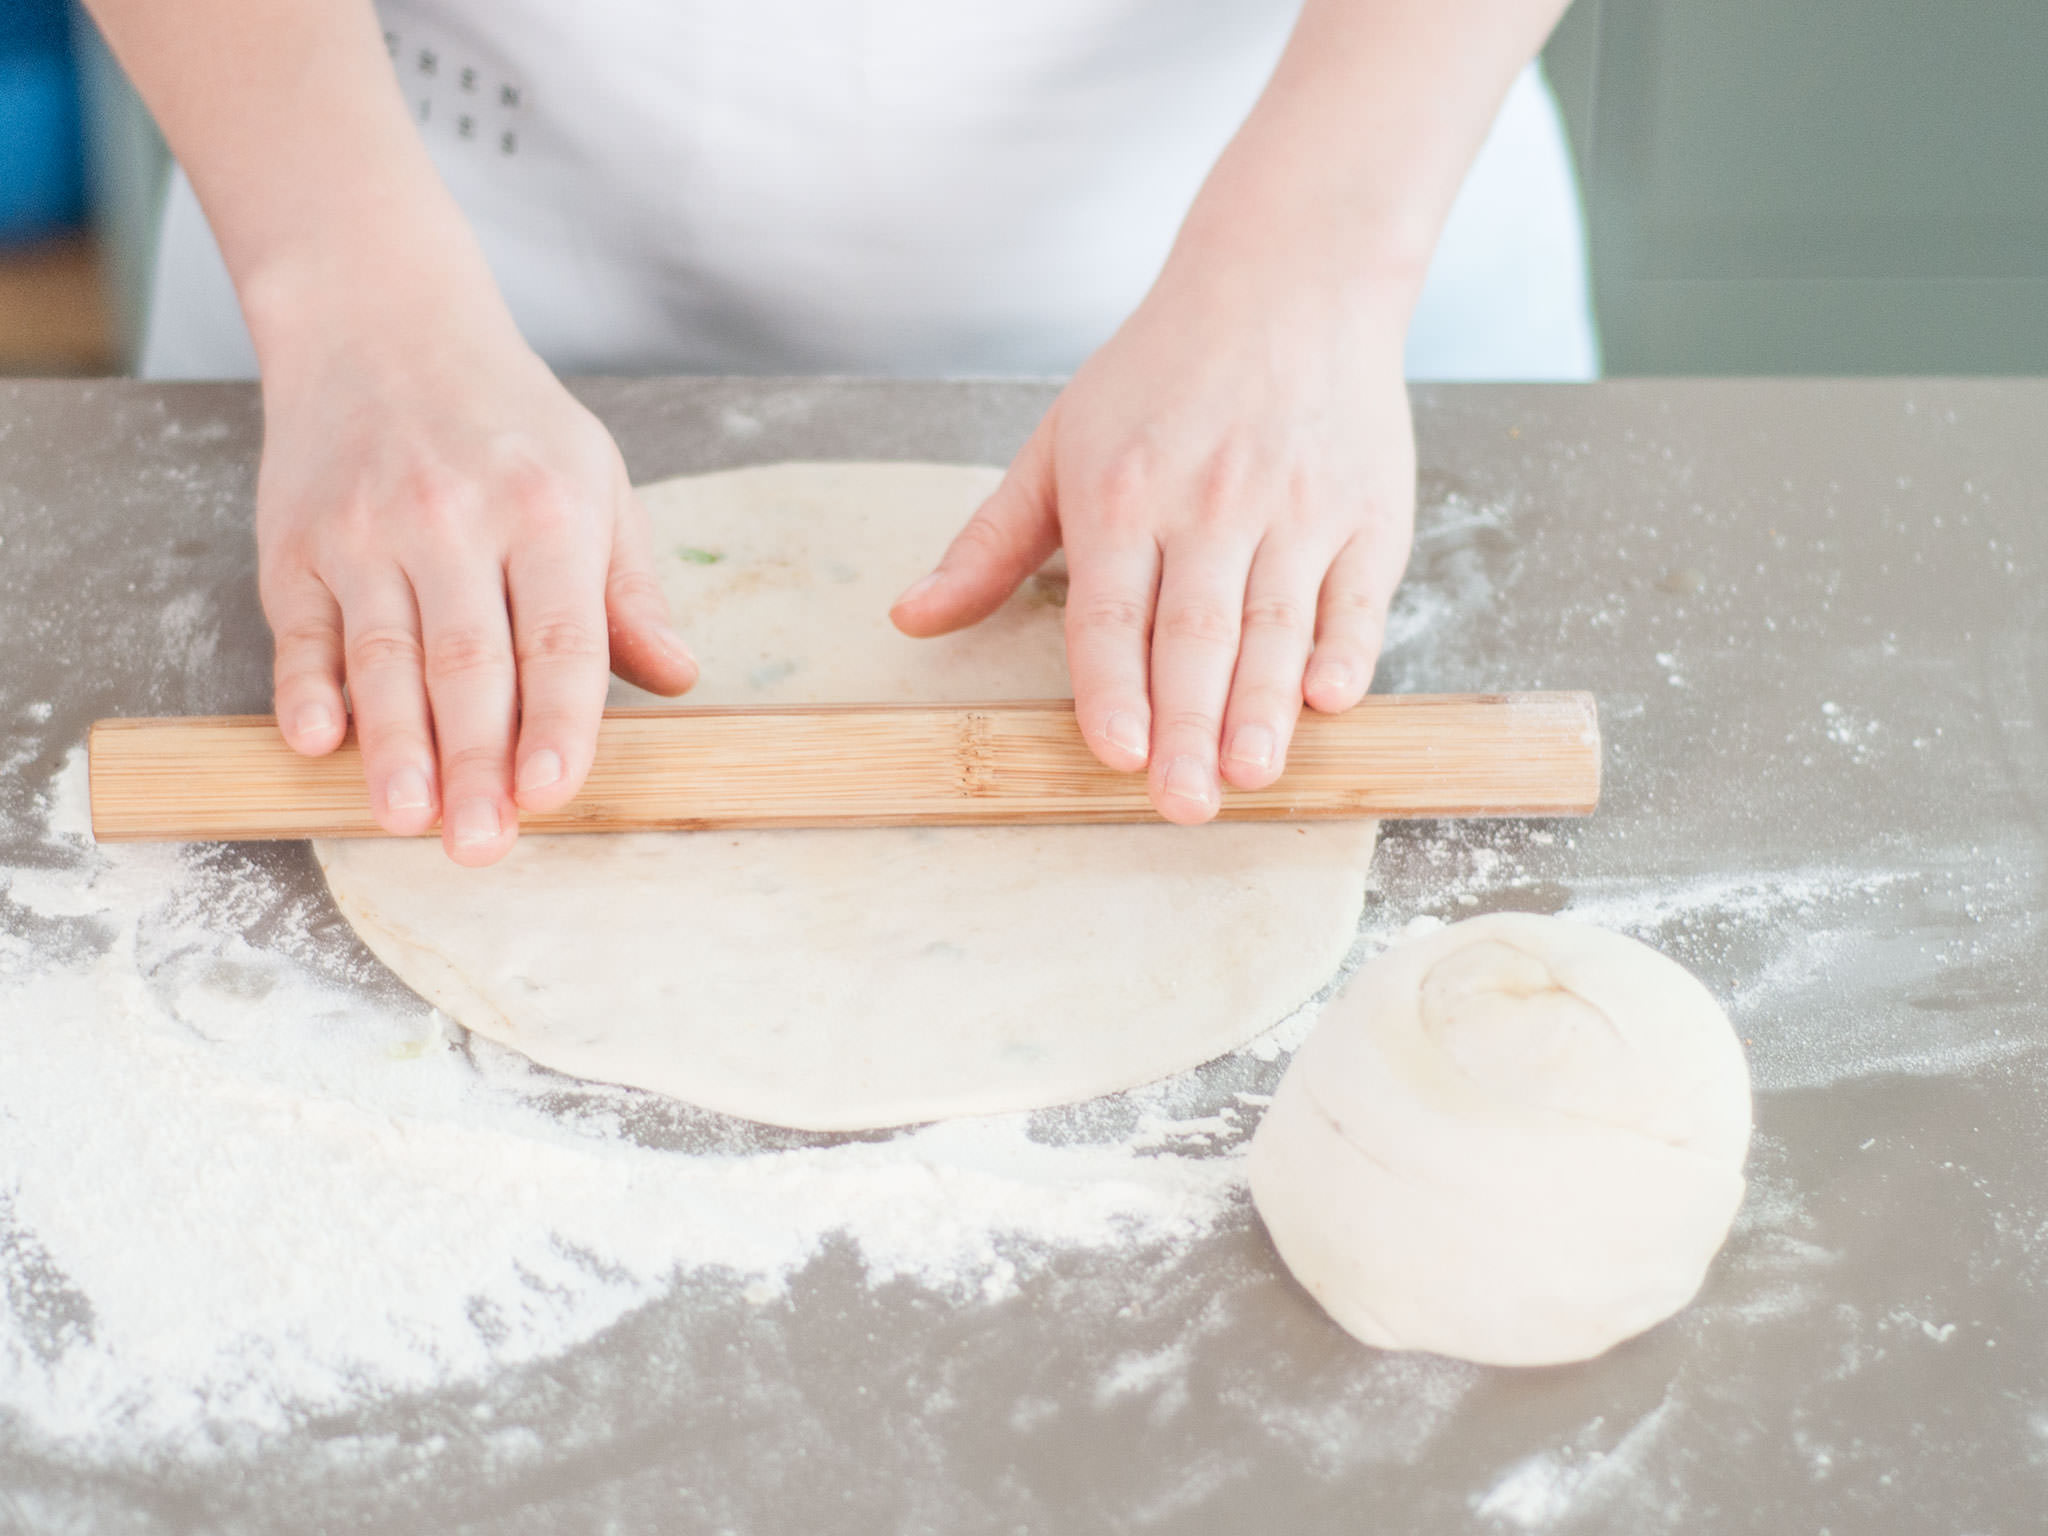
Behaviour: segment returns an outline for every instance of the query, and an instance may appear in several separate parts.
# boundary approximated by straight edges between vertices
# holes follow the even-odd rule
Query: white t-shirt
[[[839,373],[926,376],[1066,374],[1111,333],[1148,288],[1201,181],[1272,71],[1300,0],[580,0],[388,0],[379,7],[394,65],[437,166],[472,222],[524,335],[561,372]],[[1450,220],[1413,332],[1409,370],[1417,377],[1588,377],[1595,366],[1576,193],[1554,102],[1533,68],[1518,82]],[[149,377],[251,377],[256,363],[219,256],[187,182],[176,176],[166,206],[142,366]]]

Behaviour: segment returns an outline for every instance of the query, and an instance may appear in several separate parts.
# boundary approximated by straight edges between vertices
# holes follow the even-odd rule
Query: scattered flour
[[[1881,730],[1880,722],[1858,716],[1835,701],[1824,701],[1820,707],[1823,720],[1823,731],[1829,741],[1847,750],[1854,761],[1862,763],[1870,759],[1873,740]]]
[[[444,1385],[564,1351],[662,1292],[684,1271],[726,1276],[764,1305],[838,1233],[857,1244],[872,1284],[905,1278],[947,1296],[999,1298],[1054,1251],[1187,1245],[1235,1206],[1242,1176],[1229,1113],[1179,1125],[1140,1096],[1136,1126],[1110,1143],[1042,1140],[1027,1115],[952,1122],[878,1139],[674,1151],[636,1140],[623,1112],[633,1096],[598,1092],[577,1115],[540,1101],[556,1080],[451,1029],[421,1007],[381,1003],[320,975],[275,934],[261,946],[240,935],[233,901],[211,898],[197,851],[155,847],[94,849],[87,838],[83,752],[74,752],[53,784],[48,867],[0,870],[0,898],[45,928],[38,953],[0,931],[0,1160],[0,1412],[83,1454],[208,1456],[382,1394]]]
[[[1630,1427],[1610,1447],[1576,1447],[1537,1453],[1512,1466],[1498,1481],[1471,1502],[1474,1515],[1517,1532],[1547,1530],[1589,1508],[1606,1506],[1618,1493],[1641,1491],[1641,1477],[1649,1454],[1674,1416],[1674,1400],[1669,1397]],[[1658,1509],[1658,1526],[1676,1523],[1676,1511]],[[1596,1420],[1588,1429],[1596,1432],[1602,1425]]]

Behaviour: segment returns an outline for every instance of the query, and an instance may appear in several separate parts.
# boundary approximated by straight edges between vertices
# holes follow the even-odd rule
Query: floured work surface
[[[1242,1198],[1242,1145],[1303,1021],[1207,1069],[1083,1108],[862,1138],[778,1133],[557,1077],[438,1026],[340,926],[303,847],[94,852],[82,840],[77,745],[97,715],[260,710],[268,674],[246,533],[257,415],[249,390],[66,383],[0,389],[0,1195],[0,1511],[17,1525],[239,1530],[704,1526],[739,1530],[1356,1528],[1607,1531],[2031,1529],[2048,1403],[2048,1136],[2039,1023],[2048,646],[2040,384],[1722,383],[1422,390],[1423,516],[1381,684],[1407,690],[1585,686],[1600,694],[1609,743],[1605,803],[1590,822],[1390,826],[1375,859],[1360,952],[1413,923],[1502,907],[1558,911],[1643,937],[1702,975],[1748,1041],[1758,1100],[1749,1203],[1695,1308],[1592,1365],[1525,1374],[1373,1353],[1350,1344],[1284,1276]],[[594,386],[637,480],[797,457],[1001,461],[1049,398],[1032,387],[747,383]]]

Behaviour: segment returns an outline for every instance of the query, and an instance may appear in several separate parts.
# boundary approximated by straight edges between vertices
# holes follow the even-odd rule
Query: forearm
[[[442,184],[408,116],[369,0],[87,0],[98,23],[154,113],[207,211],[265,364],[309,326],[403,332],[409,312],[428,302],[497,303],[494,290],[468,227]]]
[[[1213,171],[1186,222],[1177,249],[1211,264],[1269,270],[1277,263],[1311,281],[1391,298],[1404,315],[1412,304],[1455,196],[1515,77],[1535,54],[1565,8],[1565,0],[1309,0],[1268,87]]]

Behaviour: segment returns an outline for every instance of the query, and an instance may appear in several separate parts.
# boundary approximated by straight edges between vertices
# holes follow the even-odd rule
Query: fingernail
[[[1164,783],[1167,793],[1200,805],[1212,804],[1217,799],[1213,777],[1206,765],[1194,757],[1183,756],[1174,759],[1167,770]]]
[[[406,766],[397,770],[387,782],[386,797],[387,810],[400,811],[423,809],[429,806],[431,798],[427,777],[416,767]]]
[[[1262,723],[1247,723],[1238,727],[1232,734],[1229,755],[1232,761],[1260,769],[1268,768],[1273,763],[1277,745],[1277,739],[1272,729]]]
[[[516,787],[522,791],[538,790],[556,783],[563,775],[563,761],[553,749],[542,749],[529,755],[519,769]]]
[[[334,718],[331,710],[324,704],[313,703],[300,706],[293,716],[293,735],[297,740],[322,736],[331,728]]]
[[[1349,666],[1342,663],[1330,662],[1317,665],[1311,677],[1310,686],[1318,692],[1343,694],[1352,686],[1353,674]]]
[[[1143,757],[1147,754],[1148,744],[1145,729],[1137,717],[1129,711],[1115,710],[1107,718],[1103,727],[1104,738],[1112,745],[1123,751]]]
[[[679,634],[665,625],[653,630],[653,638],[658,648],[671,663],[695,672],[697,665],[696,660]]]
[[[942,572],[934,571],[915,582],[901,594],[894,605],[899,607],[920,597],[936,587],[941,580]]]
[[[456,809],[449,826],[455,844],[466,846],[485,843],[495,840],[500,832],[501,826],[496,806],[487,800],[468,800]]]

